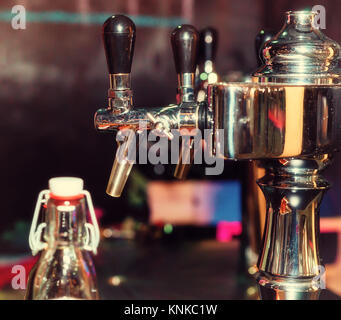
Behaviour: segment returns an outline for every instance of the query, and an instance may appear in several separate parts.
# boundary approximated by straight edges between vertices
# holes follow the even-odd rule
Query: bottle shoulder
[[[34,279],[32,282],[33,286],[33,299],[98,299],[96,276],[93,261],[90,253],[75,247],[69,246],[62,248],[49,248],[43,251],[40,258],[37,263],[36,270],[33,275]]]

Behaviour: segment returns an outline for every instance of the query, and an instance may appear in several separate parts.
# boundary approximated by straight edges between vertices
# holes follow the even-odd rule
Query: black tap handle
[[[131,73],[131,68],[134,50],[135,38],[136,30],[135,25],[132,20],[127,17],[123,15],[113,15],[104,22],[102,32],[104,45],[107,61],[109,72],[110,74],[127,73]]]
[[[181,25],[174,29],[171,35],[171,41],[173,52],[176,70],[177,74],[190,73],[195,73],[196,66],[197,62],[197,56],[199,37],[198,31],[194,27],[190,25]]]
[[[213,62],[215,61],[217,51],[218,41],[218,32],[215,28],[209,27],[202,29],[199,34],[199,55],[198,59],[200,64],[205,62],[209,60]]]
[[[270,40],[276,35],[273,31],[267,30],[261,30],[257,35],[255,41],[255,48],[257,60],[257,64],[259,68],[260,67],[264,64],[262,53],[261,50],[263,46],[266,42]]]

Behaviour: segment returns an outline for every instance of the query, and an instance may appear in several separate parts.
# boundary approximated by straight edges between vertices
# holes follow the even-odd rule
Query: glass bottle
[[[25,298],[41,300],[52,299],[63,299],[67,300],[82,299],[98,299],[96,275],[91,253],[96,254],[97,247],[99,242],[99,231],[98,226],[89,192],[83,190],[83,180],[79,178],[60,177],[49,180],[49,190],[42,191],[39,195],[31,227],[29,242],[34,255],[41,251],[39,260],[33,268],[30,274]],[[42,203],[44,208],[44,221],[37,226]],[[86,201],[88,206],[92,224],[87,222]],[[41,241],[42,233],[44,241]]]

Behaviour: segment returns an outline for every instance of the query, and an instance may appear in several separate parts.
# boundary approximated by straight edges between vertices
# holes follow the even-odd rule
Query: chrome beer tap
[[[207,88],[208,84],[215,83],[218,81],[218,76],[215,69],[215,59],[217,52],[218,38],[218,34],[217,30],[211,27],[203,28],[199,33],[199,42],[198,59],[195,74],[195,89],[196,101],[199,103],[203,103],[201,107],[207,106]],[[186,179],[190,168],[197,152],[201,152],[202,151],[194,148],[194,140],[190,138],[187,146],[183,146],[179,156],[179,160],[174,173],[174,177],[180,180]]]
[[[261,249],[255,274],[263,299],[316,299],[323,288],[324,269],[319,256],[319,209],[322,198],[330,184],[319,174],[330,164],[332,154],[341,149],[341,74],[338,64],[340,46],[334,41],[326,37],[314,24],[316,12],[294,11],[286,13],[286,22],[280,32],[271,40],[265,43],[262,50],[265,63],[253,75],[251,83],[219,83],[208,87],[209,104],[213,111],[214,130],[224,129],[224,151],[219,155],[226,159],[243,160],[261,160],[267,174],[257,182],[265,196],[267,204],[267,213]]]
[[[215,68],[215,63],[214,65],[217,49],[218,32],[212,27],[203,28],[199,33],[198,44],[198,52],[197,66],[191,65],[191,72],[195,78],[193,87],[195,96],[190,98],[194,101],[195,100],[199,103],[203,103],[202,106],[208,108],[207,103],[207,88],[208,84],[218,82],[218,77]],[[194,141],[190,136],[187,146],[183,145],[179,156],[179,160],[174,173],[174,177],[180,180],[186,179],[196,154],[196,152],[201,152],[201,150],[195,150]]]
[[[134,140],[133,135],[141,129],[140,123],[144,122],[143,129],[154,130],[157,134],[173,138],[171,130],[194,129],[203,129],[206,125],[206,117],[207,108],[203,105],[196,103],[194,91],[194,75],[196,64],[196,58],[198,42],[198,33],[195,28],[189,25],[183,25],[178,27],[172,32],[171,39],[178,79],[178,99],[177,104],[171,104],[165,107],[145,109],[133,107],[132,97],[133,95],[130,84],[130,75],[135,39],[135,25],[128,17],[121,15],[114,15],[106,20],[103,26],[103,38],[109,72],[110,86],[108,94],[109,102],[108,107],[97,111],[94,120],[95,128],[101,132],[118,132],[118,148],[106,191],[110,196],[120,197],[134,162],[129,157],[129,149]],[[181,164],[178,169],[181,173]],[[128,131],[128,135],[123,133]]]
[[[197,33],[193,27],[184,25],[175,29],[171,35],[178,78],[178,103],[159,108],[147,109],[133,108],[129,78],[135,27],[131,20],[123,16],[113,16],[106,21],[103,28],[105,44],[109,43],[112,50],[106,50],[111,82],[108,108],[98,110],[95,116],[95,126],[99,131],[112,132],[125,128],[134,133],[139,130],[139,121],[146,121],[146,129],[156,129],[160,134],[172,138],[171,129],[212,129],[215,135],[223,134],[223,144],[219,138],[213,140],[213,152],[216,157],[235,160],[258,160],[262,162],[267,174],[257,182],[266,197],[267,213],[261,248],[255,274],[263,299],[312,299],[317,297],[323,285],[323,269],[319,254],[319,207],[323,196],[330,184],[319,173],[330,164],[333,152],[341,150],[341,72],[338,66],[340,47],[336,42],[328,38],[314,25],[315,13],[306,11],[287,12],[285,25],[273,39],[265,43],[262,50],[264,63],[252,76],[252,82],[212,84],[208,86],[208,108],[205,103],[197,103],[194,94],[194,73]],[[124,156],[116,158],[109,181],[107,193],[113,196],[120,196],[133,163],[126,157],[129,147],[129,142],[119,153]],[[131,134],[125,137],[126,143],[130,141]],[[129,65],[129,69],[121,69],[121,65]],[[181,173],[182,162],[177,169]]]
[[[199,110],[196,97],[195,82],[195,73],[197,65],[197,59],[199,40],[199,35],[196,29],[190,25],[183,25],[175,29],[171,35],[171,40],[177,76],[178,76],[178,87],[177,102],[180,110],[179,117],[179,129],[185,129],[188,135],[192,129],[198,128],[198,115],[195,110]],[[193,139],[190,135],[187,139],[182,139],[181,147],[179,155],[179,159],[174,173],[174,177],[180,180],[186,179],[190,167],[194,157],[194,144]],[[204,108],[203,105],[200,109]]]

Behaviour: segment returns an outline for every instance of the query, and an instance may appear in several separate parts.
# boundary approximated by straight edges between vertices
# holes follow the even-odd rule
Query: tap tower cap
[[[81,194],[82,193],[84,184],[83,179],[74,177],[54,177],[56,178],[51,178],[49,181],[49,188],[52,194],[59,197],[68,197],[77,196]]]
[[[290,11],[286,13],[286,20],[284,25],[280,32],[269,41],[265,43],[262,49],[263,59],[265,64],[258,69],[253,75],[253,81],[258,82],[294,83],[297,84],[339,84],[341,81],[341,71],[338,66],[341,49],[340,45],[323,34],[316,22],[316,18],[317,12],[309,11]]]

